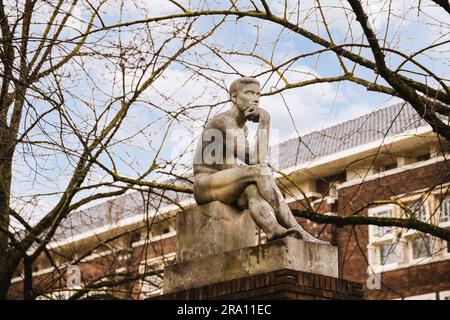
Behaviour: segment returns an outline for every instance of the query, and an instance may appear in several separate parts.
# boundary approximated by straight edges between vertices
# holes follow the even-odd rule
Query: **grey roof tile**
[[[426,122],[422,120],[413,108],[409,105],[405,103],[400,103],[386,108],[380,109],[373,112],[345,122],[296,138],[285,141],[274,147],[278,147],[279,151],[280,161],[279,165],[280,169],[284,169],[328,155],[354,147],[372,142],[377,140],[404,132],[421,126],[425,126]],[[271,162],[275,162],[275,158],[271,158]],[[273,156],[277,156],[276,152]]]

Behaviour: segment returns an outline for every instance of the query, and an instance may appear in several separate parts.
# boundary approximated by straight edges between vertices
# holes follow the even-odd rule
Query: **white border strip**
[[[101,234],[111,230],[117,228],[125,227],[140,222],[144,222],[146,218],[150,217],[154,217],[156,214],[156,210],[152,210],[149,214],[140,214],[120,220],[116,223],[104,225],[104,226],[80,233],[68,238],[61,241],[54,241],[48,244],[47,247],[48,249],[52,249],[56,248],[91,237],[101,235]],[[158,214],[164,214],[179,209],[179,206],[172,204],[165,207],[162,207]],[[189,198],[179,202],[180,206],[187,207],[191,205],[195,202],[193,198]]]
[[[358,178],[344,182],[336,186],[337,191],[338,190],[360,184],[370,181],[382,178],[387,176],[394,175],[407,171],[427,166],[441,162],[447,160],[447,156],[439,156],[425,161],[413,163],[390,170],[384,171],[379,173],[373,174],[363,178]]]

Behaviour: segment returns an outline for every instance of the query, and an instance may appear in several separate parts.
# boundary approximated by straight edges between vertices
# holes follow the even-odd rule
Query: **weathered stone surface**
[[[256,233],[257,229],[256,225],[250,216],[248,209],[240,212],[234,208],[217,201],[192,208],[177,214],[177,263],[186,261],[218,253],[256,245],[257,241]]]
[[[202,257],[194,260],[174,264],[165,268],[164,281],[164,294],[215,283],[273,271],[283,269],[290,269],[334,277],[338,277],[338,256],[337,247],[308,242],[291,237],[287,237],[264,244],[243,248]]]

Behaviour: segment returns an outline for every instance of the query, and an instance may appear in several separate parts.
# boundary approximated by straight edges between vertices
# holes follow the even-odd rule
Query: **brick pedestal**
[[[344,280],[333,277],[288,269],[279,270],[222,282],[220,282],[200,287],[175,292],[152,298],[158,300],[234,300],[241,299],[245,300],[256,299],[268,299],[277,300],[281,299],[294,300],[360,300],[364,299],[363,286],[359,283]]]

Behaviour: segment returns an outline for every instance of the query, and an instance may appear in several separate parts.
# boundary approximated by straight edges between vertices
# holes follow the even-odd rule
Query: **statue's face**
[[[245,112],[248,108],[253,107],[258,107],[260,99],[260,88],[258,84],[254,83],[250,83],[240,88],[232,97],[232,102],[238,107],[240,111]]]

